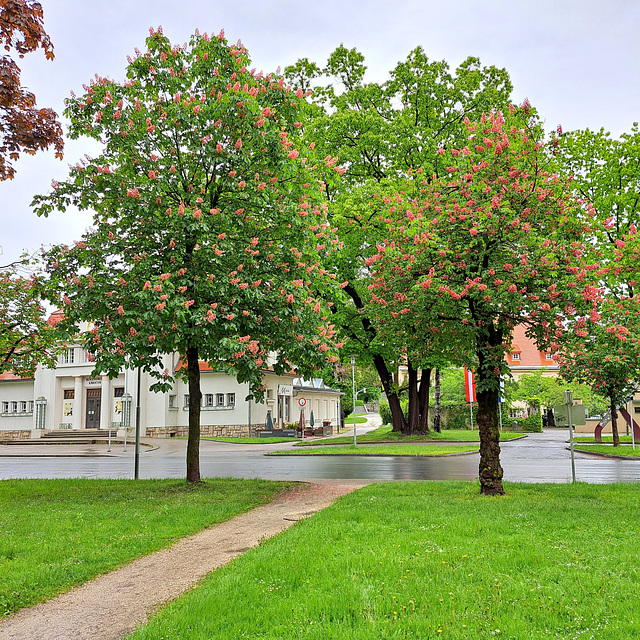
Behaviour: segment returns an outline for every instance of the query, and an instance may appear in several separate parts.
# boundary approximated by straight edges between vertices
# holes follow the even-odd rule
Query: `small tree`
[[[115,375],[123,367],[140,366],[157,379],[152,390],[167,390],[177,374],[189,382],[189,437],[187,449],[187,481],[199,481],[200,392],[200,359],[248,384],[255,398],[262,399],[262,369],[269,365],[280,375],[296,361],[303,374],[324,363],[334,329],[326,324],[326,310],[315,297],[317,287],[333,290],[333,276],[320,267],[320,260],[338,245],[327,223],[321,195],[323,184],[299,138],[299,120],[305,97],[286,88],[281,78],[254,72],[244,45],[228,45],[223,33],[216,37],[196,34],[187,46],[173,46],[161,32],[151,30],[146,52],[130,60],[124,85],[97,76],[82,96],[68,99],[66,113],[71,121],[71,137],[89,136],[103,142],[103,154],[73,168],[69,181],[54,185],[54,193],[34,199],[39,215],[74,206],[95,211],[93,226],[74,247],[55,247],[49,254],[51,282],[59,291],[69,326],[84,320],[93,324],[84,344],[96,361],[96,371]],[[164,367],[163,354],[178,352],[184,365],[173,372]]]
[[[586,215],[568,194],[567,184],[544,170],[548,160],[539,127],[528,103],[506,115],[496,113],[483,117],[479,123],[468,123],[469,136],[466,146],[439,150],[446,163],[448,178],[426,175],[418,169],[403,191],[385,202],[402,220],[389,227],[387,240],[379,245],[373,263],[376,270],[372,286],[372,301],[384,308],[389,319],[404,323],[406,316],[450,350],[471,345],[466,357],[475,360],[480,441],[480,481],[482,494],[503,494],[500,460],[498,402],[500,377],[509,372],[505,358],[515,325],[524,323],[539,340],[558,340],[564,332],[559,317],[591,299],[593,288],[581,260]]]
[[[617,426],[617,410],[632,397],[637,389],[640,376],[640,300],[637,296],[632,298],[610,299],[603,302],[598,313],[594,311],[591,315],[575,319],[571,326],[572,330],[563,352],[560,357],[561,374],[567,381],[575,381],[588,385],[597,393],[608,398],[612,424],[613,446],[619,446],[619,436]]]
[[[10,55],[0,56],[0,75],[2,79],[0,86],[0,181],[14,178],[15,172],[12,162],[17,160],[21,153],[33,154],[37,151],[53,146],[56,152],[56,157],[61,159],[63,147],[62,130],[56,114],[50,108],[37,108],[35,95],[22,86],[19,68]],[[32,0],[4,0],[0,5],[0,42],[6,51],[18,55],[21,59],[26,54],[42,48],[48,61],[54,59],[53,46],[43,27],[43,12],[41,4]]]
[[[32,376],[38,363],[53,366],[55,362],[55,344],[53,327],[47,323],[47,315],[41,301],[42,291],[42,281],[35,258],[25,257],[18,261],[0,268],[0,373],[7,371],[23,376]]]

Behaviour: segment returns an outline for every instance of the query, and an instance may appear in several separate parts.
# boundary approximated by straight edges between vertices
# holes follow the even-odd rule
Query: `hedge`
[[[511,418],[503,419],[503,425],[510,429],[514,421],[517,423],[517,430],[521,430],[527,432],[542,432],[543,430],[542,413],[537,413],[524,418]]]

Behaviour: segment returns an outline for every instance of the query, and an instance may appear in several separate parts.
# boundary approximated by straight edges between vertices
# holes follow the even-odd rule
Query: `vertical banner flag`
[[[476,395],[476,386],[473,372],[465,367],[464,366],[465,386],[466,402],[477,402]]]

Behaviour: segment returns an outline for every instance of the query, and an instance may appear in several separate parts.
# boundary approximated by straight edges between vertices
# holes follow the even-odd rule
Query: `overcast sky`
[[[365,57],[369,81],[384,81],[389,71],[415,47],[421,45],[431,60],[446,60],[453,69],[469,55],[479,57],[483,64],[507,68],[513,82],[515,100],[520,103],[526,96],[538,109],[549,130],[561,124],[564,130],[603,127],[617,137],[639,119],[640,87],[640,4],[637,0],[412,0],[325,0],[314,2],[300,0],[57,0],[40,0],[45,10],[45,27],[55,46],[55,61],[47,62],[39,51],[20,61],[23,82],[36,94],[39,106],[52,107],[61,115],[64,99],[72,90],[79,94],[94,74],[122,80],[127,58],[136,47],[143,49],[149,27],[162,26],[165,34],[175,43],[184,43],[195,30],[217,34],[223,27],[230,42],[241,40],[249,50],[253,65],[266,73],[305,57],[322,65],[337,46],[356,47]],[[23,250],[77,239],[90,222],[90,217],[71,212],[54,214],[48,219],[39,219],[29,210],[32,196],[49,190],[52,178],[64,179],[70,165],[91,148],[68,141],[62,163],[46,152],[17,162],[17,178],[0,184],[2,265],[17,257]]]

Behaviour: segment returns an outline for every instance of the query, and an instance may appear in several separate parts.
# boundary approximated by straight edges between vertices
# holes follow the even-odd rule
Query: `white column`
[[[100,422],[100,429],[108,429],[111,418],[111,387],[109,378],[104,374],[101,378],[101,399]]]
[[[82,428],[82,413],[84,409],[83,394],[83,376],[74,376],[74,399],[72,427],[74,430]]]
[[[62,414],[64,402],[62,387],[62,379],[56,376],[54,380],[54,392],[52,398],[47,397],[47,393],[41,394],[47,399],[46,418],[46,429],[58,429],[60,423],[65,422],[64,417]]]

